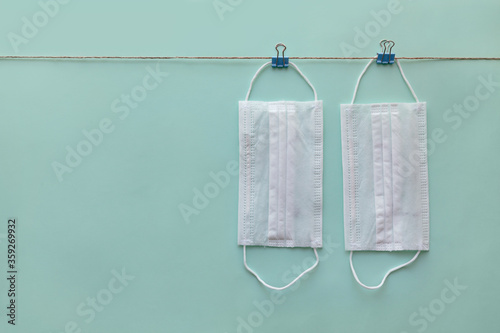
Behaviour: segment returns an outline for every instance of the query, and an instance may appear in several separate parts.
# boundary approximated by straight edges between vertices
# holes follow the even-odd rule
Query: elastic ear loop
[[[317,94],[315,89],[311,82],[309,80],[300,70],[293,62],[289,62],[289,66],[290,65],[295,69],[311,88],[313,90],[315,101],[317,101]],[[249,89],[246,96],[245,101],[248,101],[254,82],[258,75],[264,68],[272,63],[273,62],[269,61],[261,66],[254,75],[251,81]]]
[[[399,61],[400,60],[396,59],[396,63],[404,80],[411,92],[417,103],[419,102],[419,100],[414,91],[412,87],[406,77],[403,71]],[[355,88],[351,104],[354,104],[354,102],[358,89],[361,79],[366,72],[368,68],[375,59],[375,58],[370,60],[363,70],[358,79]]]
[[[244,244],[243,248],[244,264],[245,268],[257,278],[259,282],[268,288],[275,290],[283,290],[291,286],[307,273],[314,269],[318,264],[319,263],[319,259],[318,254],[316,248],[313,248],[316,258],[316,262],[310,267],[304,271],[288,284],[282,287],[275,287],[268,284],[260,278],[260,276],[253,270],[247,265],[246,254],[246,247]]]
[[[400,269],[410,264],[416,260],[419,255],[421,251],[419,250],[412,259],[405,263],[395,267],[389,270],[385,275],[382,280],[380,284],[376,286],[368,286],[362,283],[359,279],[356,273],[354,268],[352,259],[353,255],[353,251],[350,252],[350,264],[351,270],[356,281],[364,288],[372,290],[377,289],[383,286],[387,278],[391,273]]]

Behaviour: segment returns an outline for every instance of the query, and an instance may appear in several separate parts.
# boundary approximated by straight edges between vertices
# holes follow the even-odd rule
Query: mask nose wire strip
[[[351,270],[356,281],[363,287],[367,289],[373,290],[382,287],[385,282],[387,278],[391,273],[400,269],[410,264],[416,260],[419,255],[421,251],[419,250],[412,259],[407,262],[393,268],[388,271],[383,278],[380,284],[376,286],[368,286],[362,283],[359,279],[356,273],[354,268],[352,259],[353,257],[353,251],[350,252],[350,264]]]
[[[271,64],[271,60],[262,65],[257,71],[254,75],[251,81],[249,89],[246,96],[245,101],[248,101],[255,80],[260,72],[266,67]],[[312,90],[314,94],[315,101],[317,101],[317,93],[314,87],[307,77],[303,74],[297,66],[292,62],[289,63],[299,74],[306,82],[309,85]]]
[[[361,73],[357,81],[353,95],[352,99],[351,104],[354,104],[355,97],[356,97],[359,86],[361,80],[368,68],[375,59],[375,58],[370,60]],[[419,102],[419,100],[411,85],[407,79],[405,75],[398,59],[396,59],[396,63],[400,71],[402,77],[411,92],[417,103]]]
[[[316,248],[313,248],[316,258],[316,262],[310,267],[304,271],[299,275],[292,281],[286,285],[282,287],[275,287],[268,284],[260,278],[258,274],[247,265],[246,254],[246,246],[243,246],[244,264],[245,268],[257,278],[260,283],[261,283],[268,288],[275,290],[282,290],[286,289],[291,286],[307,273],[314,269],[318,264],[319,263],[319,259],[318,254]]]

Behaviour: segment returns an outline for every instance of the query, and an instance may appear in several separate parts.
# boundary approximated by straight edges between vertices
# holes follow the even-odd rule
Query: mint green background
[[[64,332],[65,325],[73,320],[82,332],[237,332],[239,319],[259,321],[252,332],[415,332],[423,326],[410,326],[409,315],[437,302],[446,286],[444,280],[457,280],[468,288],[430,322],[424,332],[497,332],[500,325],[497,318],[500,270],[498,263],[500,223],[500,130],[500,87],[455,130],[442,118],[445,111],[474,93],[481,76],[500,81],[500,62],[401,61],[407,76],[421,100],[428,102],[428,133],[441,128],[447,139],[435,146],[429,157],[431,249],[410,266],[391,275],[382,290],[366,291],[353,281],[343,240],[342,185],[339,103],[349,103],[357,77],[367,61],[296,61],[324,100],[324,243],[330,246],[319,251],[322,259],[317,269],[300,281],[299,287],[281,293],[283,303],[275,305],[269,316],[259,314],[256,304],[267,304],[271,293],[243,268],[241,247],[237,247],[237,176],[187,225],[178,210],[179,203],[191,204],[194,189],[210,183],[209,173],[224,170],[227,163],[238,158],[238,101],[244,98],[251,77],[264,60],[238,61],[159,61],[160,68],[171,75],[122,121],[110,109],[111,102],[142,82],[147,66],[156,67],[157,61],[2,61],[0,68],[0,236],[5,236],[7,217],[18,217],[19,271],[18,326],[6,325],[6,279],[0,279],[0,332]],[[158,55],[273,56],[276,42],[285,42],[288,56],[343,56],[339,44],[353,42],[355,27],[363,29],[373,18],[370,12],[387,8],[387,1],[241,1],[220,20],[210,0],[172,1],[86,1],[71,1],[17,53],[25,55]],[[402,10],[355,56],[373,56],[378,50],[379,39],[395,39],[397,56],[499,56],[499,1],[401,1]],[[358,102],[413,101],[395,66],[372,66],[361,84]],[[251,98],[265,100],[309,100],[313,95],[294,70],[266,70],[258,80]],[[282,274],[313,255],[309,249],[251,248],[248,262],[270,283],[283,285]],[[83,138],[82,130],[96,128],[103,117],[111,119],[116,129],[60,183],[51,168],[52,161],[64,162],[66,145],[73,147]],[[20,33],[23,16],[30,17],[41,9],[36,1],[0,1],[0,54],[15,54],[6,36],[10,32]],[[76,313],[77,306],[107,287],[114,271],[124,269],[136,278],[88,323]],[[410,258],[412,253],[356,254],[355,262],[362,281],[376,285],[386,270]],[[0,238],[0,271],[6,272],[6,241]]]

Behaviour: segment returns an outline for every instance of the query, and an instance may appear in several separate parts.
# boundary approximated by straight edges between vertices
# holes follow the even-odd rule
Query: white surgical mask
[[[413,262],[418,256],[421,250],[429,250],[429,213],[427,153],[426,102],[420,102],[406,78],[398,61],[396,62],[404,80],[415,98],[416,103],[397,103],[353,104],[360,81],[373,60],[368,63],[359,77],[351,104],[341,104],[341,124],[344,198],[344,228],[346,250],[350,251],[350,263],[352,272],[357,282],[365,288],[376,289],[382,286],[389,274]],[[402,251],[404,250],[417,250],[416,255],[408,262],[388,271],[379,285],[371,287],[360,282],[355,271],[352,260],[353,251]]]
[[[252,80],[245,101],[239,101],[239,169],[238,245],[243,245],[245,267],[266,287],[277,290],[288,288],[302,276],[316,267],[319,261],[316,249],[322,246],[322,190],[323,146],[323,118],[322,101],[318,101],[315,89],[294,63],[290,63],[311,87],[314,93],[314,101],[303,102],[287,101],[265,102],[248,100],[254,81],[259,73],[272,62],[268,62],[259,68]],[[266,283],[246,263],[246,246],[297,247],[310,247],[314,249],[317,262],[284,287],[273,287]]]

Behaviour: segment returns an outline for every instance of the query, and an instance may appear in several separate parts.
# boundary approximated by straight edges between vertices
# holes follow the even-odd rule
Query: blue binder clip
[[[283,43],[278,43],[275,48],[277,52],[277,56],[276,57],[272,57],[272,67],[275,68],[281,68],[285,67],[285,68],[289,66],[289,57],[285,57],[284,54],[286,47]],[[279,46],[283,46],[282,54],[280,58],[279,53],[279,52],[278,48]]]
[[[377,53],[377,58],[376,63],[379,64],[393,64],[395,59],[395,54],[391,53],[392,49],[395,44],[395,42],[391,40],[382,40],[380,43],[381,48],[383,48],[383,53]]]

